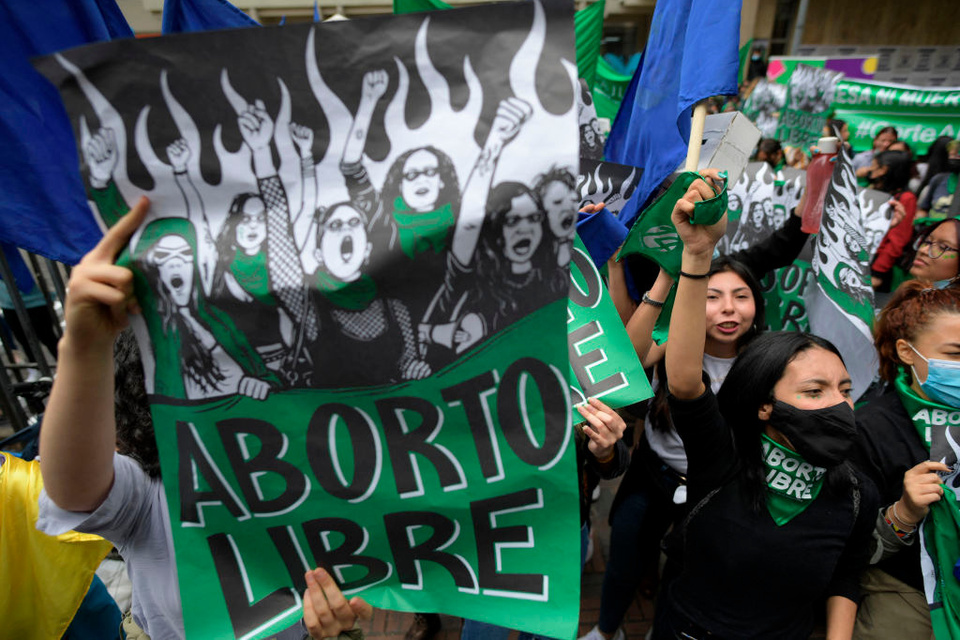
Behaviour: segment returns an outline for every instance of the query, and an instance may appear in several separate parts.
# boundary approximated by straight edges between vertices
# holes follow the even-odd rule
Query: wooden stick
[[[690,137],[689,136],[688,150],[685,167],[685,171],[697,171],[702,143],[705,119],[707,114],[707,108],[706,101],[702,101],[695,106],[692,117]]]

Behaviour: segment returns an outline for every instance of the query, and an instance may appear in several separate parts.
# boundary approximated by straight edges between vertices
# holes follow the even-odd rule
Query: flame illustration
[[[427,91],[430,117],[414,129],[407,125],[407,106],[412,70],[396,57],[397,87],[384,112],[384,127],[390,148],[385,158],[377,160],[364,156],[364,164],[375,188],[381,188],[390,165],[407,150],[433,143],[452,159],[462,185],[481,152],[474,135],[484,104],[484,90],[468,56],[462,62],[467,90],[466,104],[457,110],[451,102],[451,88],[430,57],[427,38],[432,18],[424,17],[414,40],[415,69]],[[235,113],[224,113],[210,134],[202,134],[196,122],[172,91],[167,70],[161,72],[159,82],[164,105],[190,152],[186,173],[200,195],[214,236],[225,221],[231,200],[241,191],[258,191],[249,149],[245,144],[230,152],[223,143],[223,126],[235,126],[235,117],[257,102],[257,95],[241,95],[234,87],[225,68],[221,71],[219,88]],[[534,1],[531,29],[511,62],[507,76],[514,95],[529,102],[534,112],[501,158],[493,182],[509,179],[532,184],[544,163],[532,161],[524,149],[542,148],[545,139],[577,149],[579,131],[573,123],[577,72],[574,62],[562,60],[570,87],[551,87],[549,91],[568,91],[571,97],[569,111],[556,115],[543,108],[536,87],[536,71],[545,47],[546,19],[540,0]],[[114,130],[119,158],[113,176],[127,202],[134,202],[142,194],[152,198],[151,217],[184,216],[183,199],[178,190],[170,187],[173,170],[165,149],[155,149],[149,137],[151,106],[141,108],[133,128],[133,146],[157,187],[147,191],[131,183],[125,159],[129,143],[123,118],[78,67],[59,54],[58,62],[74,77],[103,126]],[[316,27],[309,31],[304,48],[307,81],[317,105],[328,123],[329,142],[325,155],[314,160],[321,207],[349,198],[339,164],[354,115],[322,77],[317,58]],[[272,115],[279,173],[292,208],[296,209],[301,193],[300,160],[289,130],[292,109],[290,93],[281,77],[277,77],[281,98],[279,109]],[[216,162],[227,179],[216,185],[205,181],[200,168],[213,160],[201,158],[203,135],[210,135]],[[81,136],[88,140],[92,135],[84,119],[80,120]],[[356,73],[356,81],[359,85],[363,72]]]

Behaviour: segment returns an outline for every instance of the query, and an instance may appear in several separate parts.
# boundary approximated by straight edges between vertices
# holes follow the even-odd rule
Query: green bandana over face
[[[253,255],[248,255],[242,251],[237,251],[234,259],[231,263],[229,268],[238,283],[244,290],[262,303],[272,306],[276,306],[276,301],[269,290],[269,279],[266,255],[261,251]]]
[[[448,231],[455,223],[452,204],[448,203],[432,211],[422,213],[413,211],[408,208],[402,198],[395,198],[393,217],[397,224],[399,240],[402,251],[409,258],[413,259],[417,255],[432,250],[438,254],[444,252],[447,246]]]
[[[340,308],[352,311],[359,311],[367,308],[377,294],[377,288],[371,277],[365,274],[355,281],[349,282],[341,281],[319,268],[316,274],[316,285],[319,291],[331,302]]]
[[[960,557],[960,502],[956,493],[950,486],[951,482],[943,485],[944,493],[940,500],[931,504],[929,514],[921,523],[922,553],[933,569],[933,573],[924,573],[925,590],[930,603],[931,619],[935,638],[960,639],[960,583],[955,576],[955,567]],[[951,433],[956,440],[960,435],[957,418],[958,410],[923,398],[909,385],[906,369],[900,368],[900,374],[895,381],[895,388],[921,439],[927,448],[942,452],[943,446],[932,447],[934,443],[941,444],[946,442],[948,447],[947,430],[952,426]]]
[[[771,516],[778,526],[782,526],[804,511],[820,493],[826,469],[815,466],[803,460],[801,456],[777,443],[763,433],[761,438],[764,455],[767,488],[766,503]]]

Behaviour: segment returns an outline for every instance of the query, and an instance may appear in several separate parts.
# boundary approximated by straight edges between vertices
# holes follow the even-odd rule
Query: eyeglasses
[[[403,173],[404,180],[413,181],[422,176],[433,177],[437,175],[438,171],[438,167],[431,167],[421,170],[413,170]]]
[[[185,262],[191,262],[193,259],[193,250],[188,246],[182,248],[169,250],[155,247],[152,251],[150,257],[155,264],[160,265],[175,259],[179,259]]]
[[[515,227],[524,221],[534,224],[542,223],[544,216],[543,212],[538,211],[526,215],[510,214],[507,215],[504,222],[505,226],[509,228]]]
[[[243,214],[240,219],[239,224],[248,225],[256,223],[263,224],[266,222],[266,218],[265,214],[261,212],[262,213],[250,214]]]
[[[929,238],[925,238],[916,245],[917,250],[926,246],[928,255],[932,259],[940,259],[944,254],[949,252],[954,254],[958,253],[959,249]]]
[[[337,232],[342,231],[344,227],[355,228],[362,224],[361,218],[357,217],[352,217],[345,221],[339,218],[334,219],[324,224],[324,226],[327,230]]]

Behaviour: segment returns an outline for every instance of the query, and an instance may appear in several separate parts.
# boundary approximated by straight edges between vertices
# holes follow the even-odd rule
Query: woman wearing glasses
[[[316,212],[316,247],[313,254],[318,266],[313,276],[313,298],[319,326],[318,337],[309,347],[314,369],[312,386],[363,386],[424,378],[432,373],[428,364],[419,358],[412,322],[407,306],[398,299],[381,294],[377,285],[366,269],[372,248],[368,235],[366,216],[350,202],[342,202]],[[370,367],[373,362],[381,363],[376,367]]]
[[[960,219],[954,218],[949,218],[938,223],[918,239],[916,247],[917,251],[909,273],[916,279],[931,283],[941,288],[952,281],[956,282],[960,266],[960,259],[958,259],[958,248],[960,248]]]

